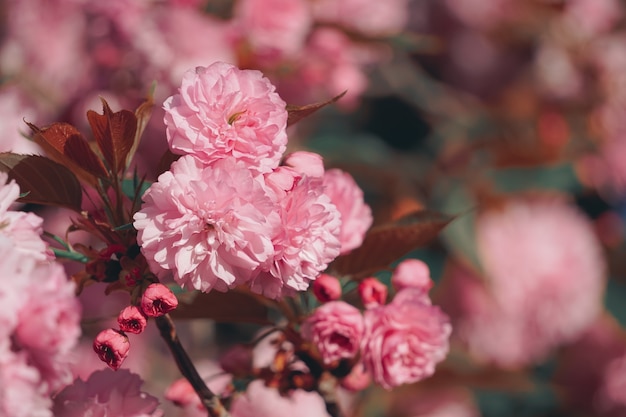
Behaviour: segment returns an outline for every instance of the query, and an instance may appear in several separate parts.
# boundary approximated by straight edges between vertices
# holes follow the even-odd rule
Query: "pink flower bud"
[[[359,361],[352,369],[350,373],[344,378],[340,382],[341,386],[346,389],[353,392],[361,391],[365,389],[369,386],[371,382],[371,378],[365,369],[363,363]]]
[[[337,300],[341,297],[342,292],[341,285],[338,279],[333,276],[326,274],[320,274],[312,284],[312,289],[314,294],[318,301],[322,303]]]
[[[129,353],[130,345],[127,337],[122,331],[111,329],[106,329],[98,334],[94,340],[93,347],[99,358],[114,370],[118,370]]]
[[[370,308],[385,304],[387,298],[388,290],[386,286],[377,279],[372,276],[361,281],[358,287],[358,291],[364,306],[369,309]]]
[[[398,264],[392,276],[391,281],[394,288],[399,291],[405,288],[415,288],[420,289],[426,292],[433,286],[433,282],[430,277],[430,273],[428,265],[422,261],[417,259],[408,259]]]
[[[172,291],[164,285],[159,283],[153,283],[148,286],[142,295],[141,304],[141,309],[146,316],[153,317],[160,317],[175,309],[178,304],[178,300]]]
[[[119,327],[121,331],[130,333],[139,334],[143,332],[147,324],[146,318],[138,307],[134,306],[128,306],[119,313],[118,320]]]
[[[233,346],[222,355],[219,362],[221,368],[226,372],[236,376],[248,376],[252,373],[253,363],[253,353],[251,347],[239,344]]]

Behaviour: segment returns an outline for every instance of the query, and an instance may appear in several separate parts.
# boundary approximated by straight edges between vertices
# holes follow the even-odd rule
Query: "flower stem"
[[[188,380],[201,400],[210,417],[230,417],[230,415],[221,402],[218,396],[213,393],[207,386],[202,378],[201,378],[191,360],[181,344],[179,339],[173,322],[168,314],[155,319],[158,328],[162,337],[168,346],[182,375]]]

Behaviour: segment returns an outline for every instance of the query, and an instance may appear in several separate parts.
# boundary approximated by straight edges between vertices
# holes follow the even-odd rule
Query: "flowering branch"
[[[183,375],[190,383],[200,398],[204,406],[208,411],[210,417],[230,417],[230,415],[219,399],[207,386],[198,373],[187,353],[180,342],[173,322],[168,314],[155,318],[156,323],[162,337],[168,346],[174,358],[179,369]]]

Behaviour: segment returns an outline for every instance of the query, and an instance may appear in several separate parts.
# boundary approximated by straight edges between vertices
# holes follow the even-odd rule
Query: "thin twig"
[[[168,314],[155,319],[158,328],[162,337],[168,346],[182,375],[188,380],[201,400],[202,403],[207,410],[209,417],[230,417],[230,415],[221,402],[219,397],[212,392],[200,376],[188,355],[181,344],[179,339],[173,322]]]

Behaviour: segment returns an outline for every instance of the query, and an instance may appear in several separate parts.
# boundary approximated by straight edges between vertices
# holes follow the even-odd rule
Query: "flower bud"
[[[146,318],[139,308],[135,306],[128,306],[120,312],[117,320],[121,331],[129,333],[139,334],[143,332],[147,324]]]
[[[141,308],[144,314],[149,317],[160,317],[175,309],[178,304],[178,300],[172,291],[164,285],[159,283],[153,283],[148,286],[142,295],[141,304]]]
[[[377,279],[372,276],[361,281],[358,287],[358,291],[363,304],[367,309],[385,304],[388,292],[387,287]]]
[[[350,373],[344,378],[340,382],[341,386],[347,390],[354,392],[361,391],[365,389],[369,386],[371,382],[371,378],[365,369],[363,363],[359,362],[360,363],[355,364]]]
[[[405,288],[415,288],[420,289],[426,292],[433,286],[433,282],[430,277],[430,273],[428,265],[422,261],[417,259],[407,259],[398,264],[392,276],[391,281],[394,288],[399,291]]]
[[[94,340],[93,347],[94,350],[100,359],[108,365],[111,369],[115,370],[119,369],[129,352],[130,346],[127,336],[121,331],[112,329],[106,329],[98,334]]]
[[[342,292],[341,285],[338,279],[333,276],[326,274],[321,274],[313,281],[312,288],[314,294],[318,301],[322,303],[338,300],[341,296]]]
[[[226,372],[236,376],[246,377],[252,374],[253,370],[253,359],[252,350],[250,347],[239,344],[233,346],[222,355],[219,361],[220,367]]]

